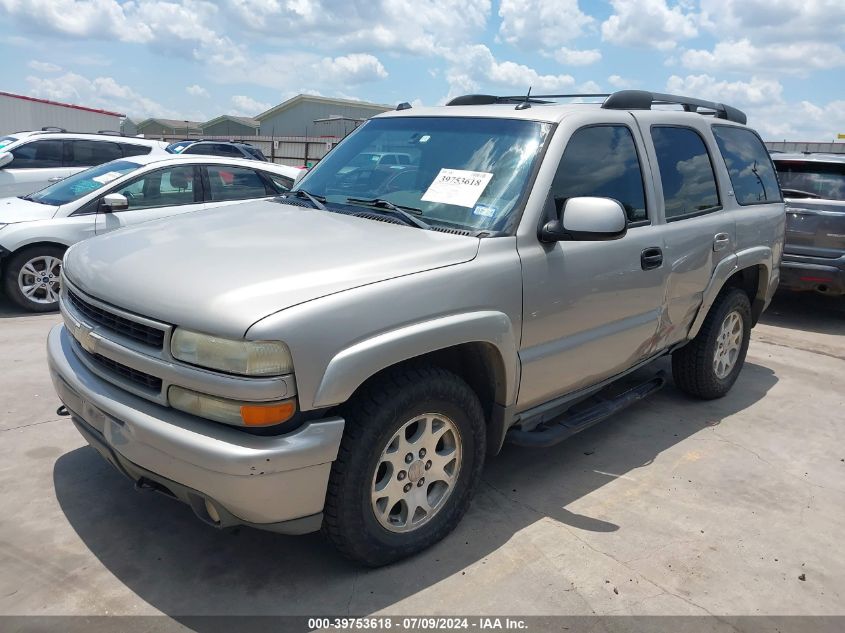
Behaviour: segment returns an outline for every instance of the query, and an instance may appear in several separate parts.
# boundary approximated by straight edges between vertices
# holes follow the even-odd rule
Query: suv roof
[[[542,95],[532,95],[522,96],[501,96],[477,94],[456,97],[442,107],[415,108],[409,113],[410,108],[404,103],[396,110],[377,115],[378,117],[401,116],[446,116],[456,114],[451,108],[461,106],[460,114],[466,116],[502,117],[507,108],[507,118],[520,118],[550,122],[556,122],[566,115],[590,106],[611,110],[650,110],[654,106],[677,105],[687,112],[697,113],[742,124],[747,124],[747,116],[739,109],[720,103],[688,97],[637,90],[624,90],[613,93],[589,93]],[[570,103],[558,103],[557,100],[578,100]]]
[[[129,142],[141,145],[162,148],[167,144],[157,140],[131,136],[127,136],[112,132],[82,133],[51,130],[39,130],[37,131],[21,131],[8,134],[5,136],[13,136],[19,140],[23,140],[41,136],[53,138],[72,139],[88,139],[95,138],[99,140],[112,140],[116,142],[124,143]]]

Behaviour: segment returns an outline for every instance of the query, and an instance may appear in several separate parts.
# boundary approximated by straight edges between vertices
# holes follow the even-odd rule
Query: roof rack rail
[[[46,127],[42,127],[40,131],[44,132],[57,133],[65,133],[68,131],[65,129],[60,127],[50,126],[44,126]]]
[[[709,112],[699,112],[699,108],[711,111],[715,117],[743,124],[747,123],[747,114],[736,108],[720,103],[687,97],[639,90],[624,90],[611,93],[593,93],[501,96],[481,94],[472,94],[455,97],[445,105],[450,106],[505,104],[548,104],[554,99],[597,98],[603,98],[602,109],[648,110],[654,105],[676,104],[682,106],[685,111],[706,114]]]
[[[699,108],[712,111],[715,117],[743,124],[747,124],[747,115],[739,109],[721,103],[682,96],[638,90],[623,90],[614,93],[608,97],[602,105],[603,109],[651,109],[651,105],[659,105],[672,104],[681,105],[686,112],[698,112]]]

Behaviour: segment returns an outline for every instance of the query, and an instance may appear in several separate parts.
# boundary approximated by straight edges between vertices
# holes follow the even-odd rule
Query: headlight
[[[288,347],[280,341],[255,341],[233,340],[202,334],[177,327],[171,339],[171,352],[174,358],[196,365],[235,374],[250,376],[274,376],[292,373],[292,359]]]
[[[168,398],[170,405],[174,408],[197,416],[231,425],[255,427],[278,424],[288,420],[296,413],[296,400],[292,399],[268,403],[240,402],[206,395],[176,386],[171,386],[168,391]]]

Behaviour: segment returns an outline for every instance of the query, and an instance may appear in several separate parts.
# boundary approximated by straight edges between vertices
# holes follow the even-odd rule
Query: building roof
[[[51,105],[101,114],[119,117],[124,117],[124,114],[110,111],[71,104],[16,94],[0,91],[0,96],[2,96],[33,102]]]
[[[200,132],[202,131],[202,122],[179,120],[159,118],[148,118],[137,124],[138,129],[153,123],[157,123],[167,128],[171,128],[177,131],[187,129]]]
[[[224,114],[208,121],[203,124],[203,127],[208,127],[217,123],[227,120],[254,128],[259,128],[260,122],[255,118],[235,116],[233,115]]]
[[[356,107],[373,110],[375,112],[381,112],[392,110],[393,106],[360,101],[354,100],[331,98],[313,95],[299,94],[278,105],[254,117],[260,122],[270,117],[280,113],[300,103],[305,102],[328,104]]]

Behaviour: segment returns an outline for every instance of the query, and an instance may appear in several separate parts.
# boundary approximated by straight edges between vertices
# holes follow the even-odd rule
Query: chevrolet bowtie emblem
[[[95,353],[96,347],[96,342],[95,338],[92,334],[92,329],[85,325],[78,322],[75,326],[74,336],[83,348],[90,353]]]

